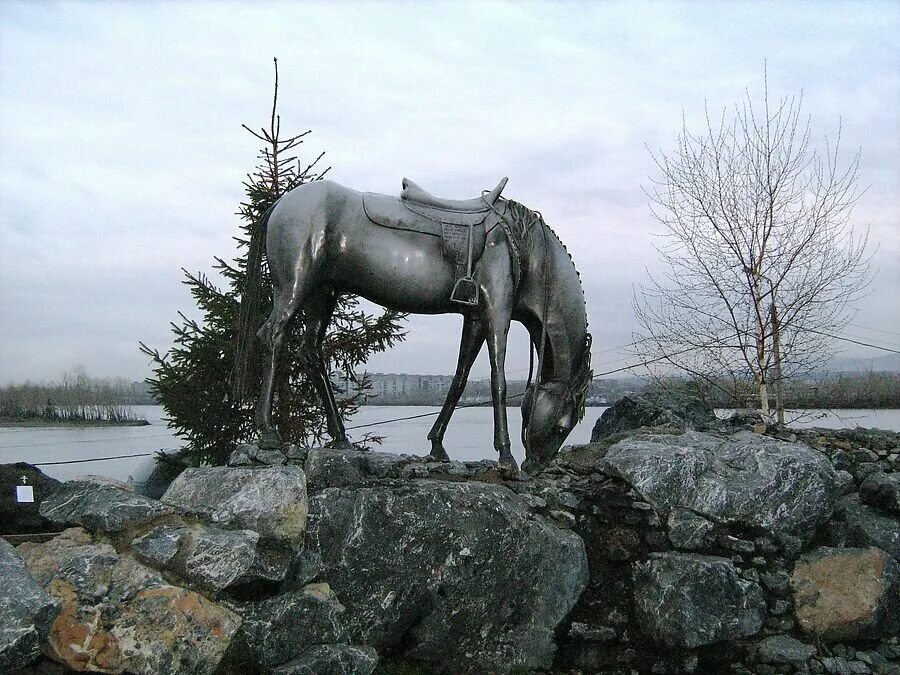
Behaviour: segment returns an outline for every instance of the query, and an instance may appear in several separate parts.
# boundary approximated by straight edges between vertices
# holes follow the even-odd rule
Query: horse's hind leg
[[[281,346],[283,341],[285,328],[303,302],[308,284],[306,275],[298,272],[292,283],[286,284],[280,283],[273,269],[273,308],[269,317],[257,333],[263,348],[263,371],[260,396],[258,400],[255,415],[257,427],[261,435],[262,442],[270,445],[279,444],[281,440],[272,421],[272,406],[276,372]]]
[[[306,328],[303,348],[301,354],[325,410],[328,433],[333,439],[328,447],[344,449],[354,449],[347,437],[345,428],[334,395],[329,373],[322,350],[322,344],[339,295],[331,288],[321,288],[311,295],[305,307]]]
[[[432,442],[431,456],[440,461],[450,461],[442,442],[445,432],[456,406],[465,388],[470,370],[479,352],[484,341],[483,324],[480,318],[476,316],[465,316],[460,345],[459,358],[456,372],[446,399],[439,415],[428,435],[428,439]]]

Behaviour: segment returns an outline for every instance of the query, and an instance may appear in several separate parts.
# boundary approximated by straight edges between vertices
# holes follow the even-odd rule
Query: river
[[[151,423],[147,427],[36,427],[0,428],[0,464],[24,461],[40,465],[45,473],[63,481],[84,474],[99,474],[122,480],[144,473],[152,458],[144,456],[71,464],[43,464],[49,462],[60,462],[145,453],[180,447],[181,441],[165,426],[162,406],[133,406],[134,413]],[[351,439],[359,439],[368,431],[385,437],[383,444],[372,448],[397,453],[426,454],[430,448],[426,436],[439,408],[406,406],[366,406],[347,424]],[[453,459],[472,460],[495,457],[492,445],[493,426],[491,409],[487,407],[459,409],[451,421],[443,444]],[[900,431],[900,409],[880,410],[802,411],[802,415],[791,424],[797,427],[818,426],[832,428],[863,426]],[[606,407],[587,408],[585,418],[568,437],[567,444],[588,443],[593,424]],[[513,454],[520,463],[525,456],[520,436],[521,417],[519,407],[508,409]],[[428,415],[416,419],[396,421],[376,426],[353,429],[362,425],[416,415]]]

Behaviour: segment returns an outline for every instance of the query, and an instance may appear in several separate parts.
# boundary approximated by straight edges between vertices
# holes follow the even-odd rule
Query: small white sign
[[[22,503],[34,503],[34,497],[33,486],[27,485],[16,486],[16,492],[17,502]]]

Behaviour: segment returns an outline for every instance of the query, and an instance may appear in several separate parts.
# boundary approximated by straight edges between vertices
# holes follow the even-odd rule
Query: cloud
[[[209,270],[214,256],[231,257],[243,176],[253,165],[257,145],[239,125],[267,123],[271,94],[271,56],[280,57],[280,109],[286,129],[314,129],[302,148],[306,159],[325,149],[334,179],[356,189],[396,194],[404,174],[446,196],[469,197],[509,174],[508,195],[541,211],[569,248],[582,274],[596,346],[604,350],[631,341],[630,290],[656,262],[652,221],[642,189],[654,171],[646,148],[672,148],[682,121],[702,125],[705,105],[713,114],[761,88],[763,60],[768,59],[769,91],[775,98],[802,90],[817,141],[841,122],[846,151],[862,147],[861,182],[868,187],[853,221],[871,227],[880,274],[856,321],[900,332],[900,311],[884,303],[898,288],[900,234],[897,229],[900,73],[896,71],[900,9],[888,3],[816,6],[775,3],[428,3],[24,3],[0,4],[0,381],[52,377],[79,361],[92,373],[142,378],[148,371],[137,340],[168,346],[168,322],[192,306],[179,269]],[[459,317],[414,318],[407,343],[373,361],[371,369],[453,372]],[[528,367],[525,333],[512,333],[509,370]],[[487,363],[479,360],[475,374],[486,375]]]

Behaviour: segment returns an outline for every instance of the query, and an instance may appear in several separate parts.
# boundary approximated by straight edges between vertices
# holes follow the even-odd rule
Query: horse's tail
[[[268,221],[275,206],[274,203],[261,217],[256,228],[251,232],[246,270],[246,280],[242,290],[239,311],[235,328],[234,345],[234,359],[230,378],[232,400],[239,403],[247,397],[255,394],[255,385],[259,375],[259,354],[256,333],[260,319],[260,309],[263,292],[263,263]]]

